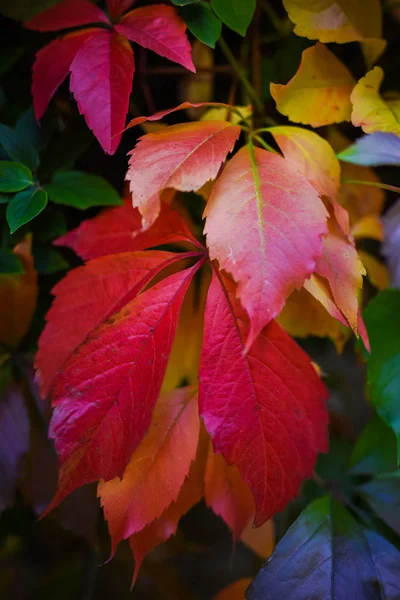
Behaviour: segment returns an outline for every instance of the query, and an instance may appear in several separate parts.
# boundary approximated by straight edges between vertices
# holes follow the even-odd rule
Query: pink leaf
[[[249,330],[248,318],[235,296],[235,286],[231,280],[214,272],[206,305],[204,337],[199,379],[199,408],[207,430],[212,438],[215,452],[220,452],[228,463],[237,465],[243,479],[251,489],[256,503],[255,525],[260,525],[283,508],[297,494],[303,478],[312,474],[318,452],[327,450],[327,414],[324,402],[327,392],[306,355],[276,322],[272,321],[257,337],[247,354],[243,353]]]
[[[38,14],[30,20],[25,22],[24,26],[29,29],[43,32],[50,31],[56,31],[88,24],[103,23],[109,24],[110,22],[105,13],[93,3],[88,0],[63,0],[63,1]]]
[[[192,72],[196,71],[191,58],[191,47],[185,33],[186,25],[173,7],[160,4],[135,9],[126,14],[115,27],[117,31],[132,41],[147,49],[149,49],[166,58],[183,66]]]
[[[70,492],[84,484],[101,479],[107,481],[122,474],[133,452],[140,442],[150,423],[153,408],[158,397],[175,334],[182,302],[193,275],[200,266],[201,262],[186,270],[170,276],[138,296],[105,323],[95,330],[76,354],[72,356],[56,382],[54,396],[55,408],[50,427],[50,436],[54,438],[59,461],[59,481],[58,490],[46,512],[52,509]]]
[[[97,29],[88,29],[81,31],[72,33],[51,42],[37,53],[33,69],[32,93],[34,109],[37,121],[43,116],[54,93],[69,74],[70,66],[81,47],[96,33]]]
[[[125,123],[134,72],[134,60],[133,53],[128,41],[115,32],[99,30],[78,53],[71,65],[71,77],[70,88],[73,93],[78,104],[79,111],[83,114],[89,127],[97,138],[104,150],[109,154],[113,154],[118,146]]]
[[[144,122],[149,121],[151,122],[163,119],[166,116],[170,114],[181,110],[185,110],[190,108],[211,107],[217,107],[229,109],[233,108],[229,104],[213,102],[205,102],[193,103],[186,101],[175,107],[156,112],[152,115],[146,116],[140,116],[133,119],[129,122],[125,129],[126,130],[141,124]]]

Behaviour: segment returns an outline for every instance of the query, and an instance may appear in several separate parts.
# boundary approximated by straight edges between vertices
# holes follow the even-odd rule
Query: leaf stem
[[[345,179],[344,178],[343,183],[350,184],[356,184],[360,185],[376,187],[382,189],[395,192],[398,193],[400,192],[400,187],[394,186],[392,185],[379,182],[374,182],[370,181],[360,180]]]

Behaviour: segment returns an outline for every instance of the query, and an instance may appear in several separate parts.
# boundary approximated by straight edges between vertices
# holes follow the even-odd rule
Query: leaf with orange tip
[[[113,555],[119,542],[142,530],[153,521],[160,518],[164,511],[172,502],[176,502],[181,489],[189,472],[190,466],[196,455],[199,435],[199,422],[196,391],[192,388],[180,388],[161,396],[155,408],[148,432],[132,456],[124,472],[122,479],[116,478],[111,481],[99,483],[98,492],[107,522],[112,542]]]
[[[279,111],[293,122],[307,124],[316,127],[344,121],[350,121],[351,113],[350,95],[356,82],[347,67],[331,52],[323,44],[317,43],[316,45],[303,51],[301,63],[297,72],[286,85],[275,84],[271,83],[270,90]]]
[[[204,498],[207,505],[212,508],[214,512],[222,518],[232,531],[234,542],[239,539],[247,525],[253,519],[255,508],[253,497],[247,485],[243,480],[236,465],[228,465],[220,454],[215,454],[210,443],[206,466]]]
[[[135,567],[132,585],[135,583],[143,560],[148,553],[154,548],[167,540],[176,533],[180,519],[185,514],[196,504],[200,501],[203,493],[202,478],[202,473],[197,459],[192,465],[188,477],[184,482],[177,498],[164,512],[162,515],[140,531],[132,535],[129,539],[131,550],[135,560]]]
[[[15,246],[13,252],[21,260],[24,272],[20,274],[0,274],[0,343],[7,347],[16,347],[19,343],[27,331],[33,316],[36,306],[38,291],[37,276],[31,251],[31,240],[27,238]]]
[[[292,163],[280,156],[249,145],[241,149],[227,164],[223,172],[214,185],[204,213],[206,219],[205,230],[210,257],[219,261],[220,268],[229,272],[238,283],[238,295],[250,318],[251,326],[247,349],[265,325],[279,313],[286,299],[294,289],[300,288],[313,271],[317,260],[322,253],[322,236],[327,230],[326,220],[327,212],[317,192]]]
[[[134,150],[130,154],[129,167],[126,178],[130,183],[133,204],[142,214],[143,230],[147,229],[155,222],[160,210],[160,192],[167,187],[182,191],[197,191],[208,181],[216,178],[223,162],[232,150],[241,131],[240,126],[234,126],[225,121],[210,121],[173,125],[162,131],[142,136]]]
[[[353,107],[351,118],[353,125],[357,127],[361,127],[365,133],[372,133],[378,131],[392,133],[400,136],[400,102],[397,100],[390,100],[386,101],[379,93],[380,88],[384,75],[383,70],[379,67],[375,67],[362,78],[361,78],[355,87],[351,95],[351,100]]]
[[[333,42],[342,43],[361,40],[365,38],[380,38],[382,29],[382,10],[379,0],[369,0],[367,8],[361,0],[282,0],[291,20],[295,25],[294,31],[297,35],[306,37],[310,39],[317,39],[325,43]]]
[[[273,520],[271,519],[259,528],[254,528],[250,522],[242,534],[240,539],[242,543],[253,551],[258,556],[265,559],[269,558],[274,550],[275,540],[275,529]]]
[[[244,600],[247,589],[252,581],[252,578],[242,578],[226,587],[222,590],[215,596],[214,596],[213,600]]]

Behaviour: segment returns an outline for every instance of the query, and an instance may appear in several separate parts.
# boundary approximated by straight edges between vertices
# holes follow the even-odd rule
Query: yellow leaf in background
[[[392,133],[400,136],[400,104],[399,100],[386,101],[379,93],[380,88],[384,75],[383,70],[379,67],[375,67],[362,78],[361,78],[355,87],[351,95],[351,100],[353,107],[351,118],[353,125],[362,127],[364,133],[372,133],[378,131]]]
[[[380,0],[283,0],[283,4],[291,20],[295,25],[294,31],[297,35],[327,43],[332,42],[343,43],[360,40],[366,38],[380,38],[382,30],[382,14]]]
[[[266,559],[270,557],[274,549],[275,541],[275,529],[273,520],[271,519],[259,528],[254,528],[250,522],[242,534],[240,539],[244,544],[260,557]]]
[[[21,274],[8,274],[0,275],[0,343],[8,347],[16,347],[27,331],[33,316],[36,306],[38,292],[37,279],[37,273],[34,267],[34,263],[31,251],[31,240],[27,238],[16,246],[13,251],[21,259],[25,272]]]
[[[251,116],[253,111],[251,105],[246,106],[235,106],[235,109],[240,112],[241,116],[234,112],[232,112],[225,108],[220,108],[216,107],[208,109],[202,116],[201,120],[205,121],[210,120],[225,120],[231,122],[234,126],[245,120]]]
[[[214,87],[214,75],[212,71],[214,63],[214,52],[207,46],[198,40],[194,40],[192,47],[192,60],[197,70],[197,74],[189,74],[183,78],[180,87],[180,98],[182,102],[186,101],[193,103],[207,102],[212,100]],[[189,108],[188,107],[187,112],[191,120],[198,120],[207,107]]]
[[[271,95],[276,102],[278,110],[292,121],[310,125],[316,127],[349,120],[351,116],[351,108],[350,95],[356,82],[347,67],[331,52],[323,44],[317,43],[316,45],[303,51],[301,63],[297,72],[286,85],[270,84]]]
[[[384,264],[375,257],[363,251],[359,251],[358,254],[367,272],[367,276],[370,281],[378,290],[382,290],[388,288],[390,282],[389,278],[389,274],[387,269]]]
[[[385,51],[387,44],[386,40],[382,39],[378,39],[367,39],[360,41],[361,48],[367,68],[368,69],[372,69],[373,66]]]
[[[378,241],[383,241],[383,226],[381,221],[378,216],[374,215],[367,215],[362,217],[356,222],[352,228],[351,232],[353,236],[356,240],[365,238],[374,239]]]
[[[226,587],[220,592],[215,596],[213,600],[244,600],[246,591],[248,587],[252,581],[252,578],[243,578]]]

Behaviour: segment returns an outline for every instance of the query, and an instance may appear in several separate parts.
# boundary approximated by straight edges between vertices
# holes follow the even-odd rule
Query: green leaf
[[[85,209],[96,206],[111,205],[121,205],[121,200],[115,189],[104,179],[101,177],[84,173],[79,171],[71,171],[63,173],[57,173],[54,177],[51,183],[46,185],[45,188],[51,200],[56,203],[71,206],[80,209]]]
[[[367,355],[368,381],[371,401],[380,416],[394,431],[397,437],[399,457],[400,433],[400,311],[400,290],[389,289],[381,292],[369,303],[363,314],[369,337],[371,348],[371,355]]]
[[[244,36],[251,21],[256,7],[256,0],[211,0],[211,5],[214,11],[221,20],[225,24],[231,29],[243,36]]]
[[[364,499],[383,521],[400,536],[400,470],[391,474],[374,479],[369,482],[358,487],[357,490]]]
[[[19,257],[10,250],[6,248],[0,248],[0,274],[20,274],[24,272],[24,269],[21,261]]]
[[[10,229],[10,233],[14,233],[18,228],[32,220],[35,217],[44,209],[47,204],[48,198],[47,193],[45,190],[32,187],[15,195],[7,206],[6,216]]]
[[[62,256],[59,252],[48,246],[33,246],[33,254],[35,267],[39,274],[44,275],[48,275],[67,270],[69,268],[69,264]]]
[[[0,123],[0,144],[7,153],[11,159],[27,166],[32,170],[37,168],[40,161],[39,156],[35,148],[21,136],[17,134],[14,130]]]
[[[180,6],[185,6],[198,3],[202,0],[171,0],[173,5]]]
[[[16,192],[20,191],[33,184],[32,174],[30,170],[22,164],[16,162],[6,161],[0,161],[0,192]]]
[[[396,460],[396,438],[393,431],[376,415],[366,426],[358,438],[353,450],[350,461],[351,468],[350,473],[354,475],[363,474],[377,474],[393,470],[397,467]]]
[[[204,3],[192,4],[181,9],[180,13],[192,34],[199,40],[210,47],[215,49],[215,44],[221,33],[222,23],[214,13],[210,5],[203,2]]]
[[[351,599],[394,600],[400,597],[400,579],[398,575],[400,552],[385,539],[373,531],[364,529],[349,513],[346,509],[330,496],[325,496],[316,500],[305,509],[278,544],[272,556],[257,575],[246,593],[246,600],[303,600],[318,599],[347,600]]]
[[[43,118],[40,128],[35,117],[33,109],[31,108],[24,113],[19,119],[15,127],[15,131],[20,137],[24,139],[39,151],[43,150],[47,145],[51,138],[51,129],[47,120]]]

